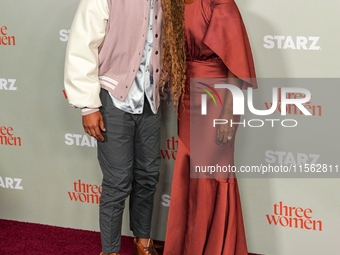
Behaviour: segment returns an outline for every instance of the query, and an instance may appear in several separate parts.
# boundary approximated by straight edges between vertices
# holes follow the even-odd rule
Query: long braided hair
[[[173,96],[174,106],[176,110],[180,99],[185,90],[185,74],[186,70],[185,53],[184,19],[184,0],[162,0],[163,20],[162,45],[162,71],[161,86],[164,91],[164,86],[168,86]]]

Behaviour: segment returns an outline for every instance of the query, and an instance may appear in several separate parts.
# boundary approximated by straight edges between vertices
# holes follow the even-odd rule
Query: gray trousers
[[[104,253],[114,253],[119,251],[120,245],[122,222],[122,216],[126,199],[130,194],[130,228],[135,237],[145,238],[149,238],[150,234],[154,195],[159,177],[160,158],[160,111],[155,115],[151,110],[149,104],[145,98],[144,108],[142,114],[133,114],[127,113],[115,107],[108,92],[102,89],[100,95],[102,103],[101,112],[104,118],[106,132],[103,133],[105,140],[104,142],[98,141],[98,159],[103,174],[102,189],[102,193],[100,201],[100,227],[102,247]]]

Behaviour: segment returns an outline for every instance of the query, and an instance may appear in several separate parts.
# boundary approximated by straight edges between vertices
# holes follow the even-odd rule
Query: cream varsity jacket
[[[70,32],[66,51],[64,84],[68,99],[70,104],[78,108],[83,108],[98,109],[101,105],[99,96],[100,88],[108,90],[113,96],[119,100],[124,101],[132,85],[142,58],[149,15],[149,0],[81,0],[73,21]],[[159,102],[159,85],[161,61],[161,35],[162,19],[161,0],[155,0],[154,8],[153,27],[153,34],[154,38],[153,51],[150,62],[151,70],[154,80],[154,107],[158,110]]]

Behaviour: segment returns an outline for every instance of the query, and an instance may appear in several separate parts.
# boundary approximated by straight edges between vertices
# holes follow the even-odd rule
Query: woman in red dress
[[[192,155],[197,146],[203,145],[208,148],[200,156],[216,164],[234,166],[234,146],[236,131],[236,126],[219,125],[214,132],[207,132],[208,127],[212,123],[201,123],[190,128],[191,118],[196,115],[195,110],[199,116],[200,107],[193,107],[193,93],[190,99],[190,90],[196,89],[190,83],[190,78],[238,78],[234,85],[242,89],[249,87],[256,88],[254,64],[248,39],[242,19],[234,0],[189,0],[185,3],[180,0],[163,0],[164,25],[163,40],[164,75],[168,76],[174,97],[175,106],[178,106],[178,148],[172,182],[171,198],[165,242],[164,255],[248,255],[247,249],[237,180],[233,174],[216,178],[190,178],[190,170],[194,160]],[[218,118],[239,121],[239,116],[233,116],[232,97],[230,91],[225,90],[221,109]],[[190,147],[190,141],[197,137],[200,143],[192,142]]]

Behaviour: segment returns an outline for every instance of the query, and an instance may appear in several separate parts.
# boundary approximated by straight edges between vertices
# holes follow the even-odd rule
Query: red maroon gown
[[[226,77],[228,69],[238,77],[244,79],[243,90],[248,86],[258,87],[250,78],[255,78],[255,71],[250,47],[243,21],[236,5],[233,0],[196,0],[191,4],[185,4],[185,28],[187,56],[187,85],[183,103],[179,105],[178,140],[178,147],[172,184],[171,198],[164,251],[164,255],[247,255],[247,249],[238,186],[236,178],[190,178],[190,78],[209,78]],[[223,147],[215,146],[216,150],[225,150],[228,155],[219,160],[226,165],[234,165],[234,138]],[[210,155],[216,154],[213,150]],[[216,144],[213,137],[212,142]]]

